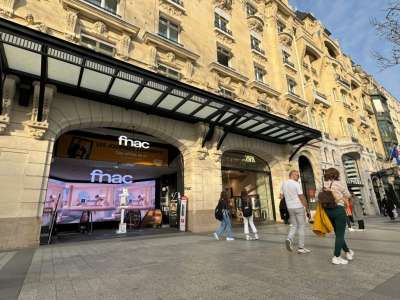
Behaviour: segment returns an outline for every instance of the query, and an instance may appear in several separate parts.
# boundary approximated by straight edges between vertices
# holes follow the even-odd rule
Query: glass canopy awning
[[[260,110],[149,71],[77,45],[2,19],[0,23],[0,41],[1,75],[14,74],[29,80],[36,80],[40,82],[42,99],[39,98],[39,122],[42,117],[43,97],[45,84],[55,84],[59,92],[68,94],[161,116],[192,123],[199,122],[208,123],[213,130],[216,126],[224,128],[224,137],[229,133],[234,133],[275,143],[284,144],[304,144],[313,139],[319,139],[322,134],[318,131]]]

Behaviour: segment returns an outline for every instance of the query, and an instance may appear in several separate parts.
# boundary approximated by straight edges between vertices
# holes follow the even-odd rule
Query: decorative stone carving
[[[175,62],[176,58],[175,54],[172,52],[168,52],[166,55],[167,62],[171,64],[173,64]]]
[[[205,160],[209,154],[207,150],[205,149],[201,149],[203,150],[198,150],[197,153],[197,158],[200,160]]]
[[[0,2],[0,14],[6,17],[10,17],[10,18],[14,16],[14,8],[16,1],[17,0],[4,0]]]
[[[260,17],[256,15],[252,15],[247,18],[248,22],[248,23],[250,30],[252,30],[259,33],[263,33],[264,25],[265,25],[264,22],[261,17]]]
[[[178,4],[171,2],[171,0],[160,0],[160,9],[167,12],[169,14],[175,16],[181,16],[185,14],[186,14],[186,10]]]
[[[93,28],[95,32],[101,35],[105,35],[107,33],[107,29],[106,25],[102,22],[101,21],[97,21],[96,23],[95,21]]]
[[[186,63],[185,70],[185,79],[189,81],[190,82],[191,82],[193,77],[194,71],[194,66],[192,62],[191,61],[187,61]]]
[[[73,10],[68,10],[66,16],[66,21],[65,34],[68,40],[74,41],[77,37],[76,38],[76,33],[78,25],[78,12]]]
[[[3,99],[1,112],[0,117],[0,134],[4,132],[9,124],[10,122],[10,116],[13,103],[15,97],[16,87],[17,84],[19,80],[16,76],[8,75],[5,79],[3,85]]]
[[[43,24],[45,23],[40,23],[37,28],[38,28],[38,30],[44,33],[48,33],[48,29],[47,25]]]
[[[215,3],[217,8],[218,7],[222,9],[230,11],[232,9],[233,1],[234,0],[214,0],[214,5]]]
[[[279,34],[279,37],[281,44],[289,48],[291,47],[293,41],[293,37],[292,36],[288,31],[284,31]]]
[[[44,135],[47,130],[49,125],[48,122],[48,118],[52,101],[53,101],[56,91],[55,87],[50,85],[46,85],[44,93],[44,98],[42,116],[42,118],[39,122],[38,118],[39,106],[40,82],[34,82],[34,86],[33,103],[32,112],[30,115],[30,120],[25,123],[29,132],[32,137],[39,139]]]
[[[149,58],[149,66],[154,70],[158,69],[157,68],[158,54],[157,48],[153,46],[149,46],[149,52],[148,50]]]
[[[235,41],[233,37],[233,36],[230,35],[221,31],[222,30],[215,29],[216,35],[217,38],[220,43],[227,45],[232,45]]]
[[[240,83],[238,84],[237,93],[239,98],[247,98],[247,90],[246,86],[242,83]]]
[[[123,34],[123,36],[120,42],[118,50],[118,54],[122,59],[127,60],[129,57],[129,55],[131,47],[131,38],[129,35],[125,34]]]
[[[214,91],[218,91],[219,89],[219,76],[217,72],[213,71],[212,71],[209,79],[207,83],[207,87],[212,90]]]
[[[28,14],[25,18],[26,21],[28,26],[34,25],[34,18],[32,14]]]

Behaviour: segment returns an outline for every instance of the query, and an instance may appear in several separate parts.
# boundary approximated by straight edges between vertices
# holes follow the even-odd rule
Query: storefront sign
[[[63,134],[59,139],[56,145],[56,157],[93,160],[100,161],[105,161],[143,165],[150,166],[168,166],[168,148],[156,147],[147,142],[129,139],[122,136],[113,140],[100,138],[88,137],[83,135]]]
[[[105,179],[107,183],[120,184],[128,184],[132,183],[133,177],[130,175],[123,175],[125,176],[118,174],[111,174],[103,173],[103,171],[98,169],[94,169],[90,174],[91,179],[89,180],[93,183],[97,182],[99,183],[103,183],[104,178]]]
[[[125,136],[121,136],[118,138],[118,142],[120,146],[121,145],[128,147],[139,148],[148,149],[150,148],[150,144],[151,143],[142,141],[129,139]]]

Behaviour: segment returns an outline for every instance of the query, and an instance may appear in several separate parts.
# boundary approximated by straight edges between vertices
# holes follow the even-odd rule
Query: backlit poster
[[[48,225],[50,215],[48,212],[54,211],[58,195],[61,195],[57,211],[58,211],[57,223],[64,224],[79,223],[82,214],[87,211],[91,212],[94,222],[111,221],[117,221],[120,219],[119,196],[122,192],[123,187],[128,188],[129,195],[128,202],[128,209],[138,209],[142,211],[146,211],[155,208],[155,180],[136,182],[129,184],[108,184],[86,183],[75,183],[58,181],[50,179],[48,185],[48,190],[46,196],[46,201],[42,224],[43,226]]]

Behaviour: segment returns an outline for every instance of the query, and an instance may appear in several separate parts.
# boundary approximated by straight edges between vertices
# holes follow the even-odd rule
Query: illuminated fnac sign
[[[150,148],[150,144],[151,143],[142,141],[129,139],[125,136],[119,136],[118,141],[119,145],[127,146],[137,148],[148,149]]]
[[[133,176],[129,175],[111,174],[103,173],[103,171],[98,169],[94,169],[90,174],[91,179],[89,180],[93,183],[101,183],[106,182],[104,183],[121,184],[131,184],[133,181]]]

